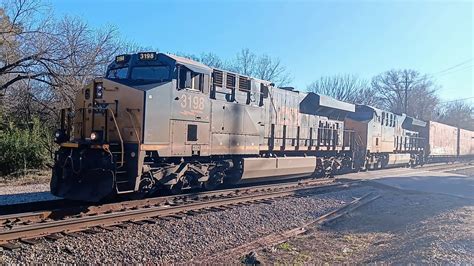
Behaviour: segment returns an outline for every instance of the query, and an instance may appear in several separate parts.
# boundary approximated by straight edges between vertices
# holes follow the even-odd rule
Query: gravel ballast
[[[82,233],[79,238],[68,237],[52,242],[44,240],[39,244],[32,246],[22,244],[20,249],[12,251],[0,251],[2,255],[0,263],[108,263],[113,262],[136,263],[183,263],[192,261],[197,262],[228,249],[233,248],[260,237],[273,233],[294,228],[327,212],[348,203],[355,197],[359,197],[375,189],[368,187],[305,197],[280,199],[270,204],[258,204],[237,207],[223,211],[187,216],[183,219],[159,220],[157,224],[131,225],[127,228],[109,232],[104,231],[93,235]]]
[[[30,202],[51,200],[57,198],[50,193],[49,183],[44,183],[42,184],[19,185],[17,186],[0,186],[0,206],[5,205]]]

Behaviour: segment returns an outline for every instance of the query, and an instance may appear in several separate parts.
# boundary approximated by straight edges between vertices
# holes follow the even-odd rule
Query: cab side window
[[[203,74],[194,72],[184,66],[179,66],[178,69],[178,90],[187,89],[191,89],[198,90],[202,92],[203,92],[204,75]]]

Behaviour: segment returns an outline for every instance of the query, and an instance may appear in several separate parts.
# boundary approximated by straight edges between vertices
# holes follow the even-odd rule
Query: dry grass
[[[29,170],[24,173],[12,175],[0,176],[0,187],[11,186],[29,185],[34,184],[40,184],[49,183],[51,176],[51,169],[37,169],[35,170]]]

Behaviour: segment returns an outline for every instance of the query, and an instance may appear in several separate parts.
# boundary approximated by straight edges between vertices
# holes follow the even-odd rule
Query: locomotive
[[[174,193],[193,188],[213,189],[220,185],[258,182],[263,180],[296,178],[411,164],[422,164],[428,158],[426,141],[430,131],[426,129],[426,123],[404,115],[398,115],[368,106],[351,104],[310,92],[302,92],[290,87],[279,88],[270,82],[210,67],[192,60],[165,53],[146,52],[142,53],[119,55],[108,67],[105,77],[95,79],[78,93],[73,108],[61,110],[61,128],[55,133],[55,140],[61,146],[56,153],[51,182],[51,192],[57,196],[75,200],[98,201],[119,195],[150,195],[164,190]],[[472,140],[468,139],[470,150],[467,154],[472,154]],[[465,135],[474,136],[469,130]]]

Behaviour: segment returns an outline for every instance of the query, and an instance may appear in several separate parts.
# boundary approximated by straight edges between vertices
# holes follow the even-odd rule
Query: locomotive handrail
[[[271,91],[269,87],[268,89],[268,93],[270,97],[270,101],[275,113],[275,124],[277,124],[278,120],[278,112],[275,105],[273,100],[273,96]]]
[[[110,108],[106,108],[111,112],[115,127],[116,127],[118,135],[120,140],[121,146],[121,159],[119,168],[123,167],[124,161],[124,144],[123,139],[120,132],[120,128],[118,126],[117,122],[115,118],[115,115],[112,109]]]
[[[124,144],[122,136],[116,120],[114,111],[109,107],[105,108],[86,107],[82,107],[82,108],[77,109],[82,111],[86,109],[97,110],[109,110],[112,115],[112,118],[120,140],[121,148],[121,159],[119,168],[123,167],[124,161]]]
[[[134,120],[132,116],[131,109],[128,109],[127,107],[126,111],[129,116],[131,122],[137,139],[138,143],[140,144],[141,142],[137,129],[135,125],[135,124]]]

